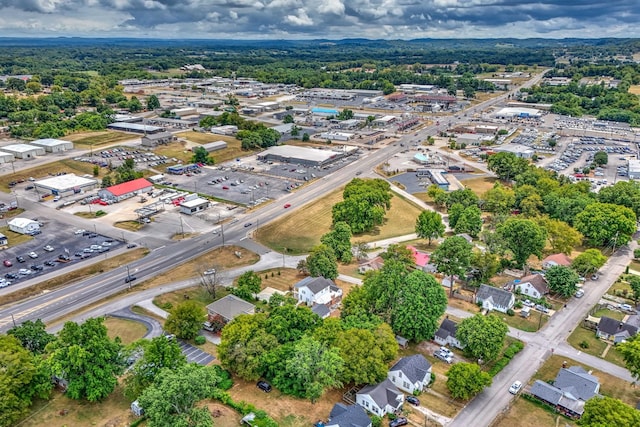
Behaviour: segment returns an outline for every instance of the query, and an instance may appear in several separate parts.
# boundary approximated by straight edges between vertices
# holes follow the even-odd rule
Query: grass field
[[[320,237],[331,229],[332,217],[331,211],[334,204],[342,200],[342,189],[338,189],[296,211],[260,228],[256,234],[256,238],[262,243],[271,248],[278,251],[286,250],[292,254],[298,254],[305,253],[320,242]],[[400,197],[395,194],[391,201],[391,208],[386,215],[387,221],[373,232],[354,236],[353,241],[370,242],[415,232],[415,221],[421,211],[420,208]]]
[[[462,180],[460,181],[464,186],[470,188],[476,195],[480,196],[493,187],[497,179],[493,177],[478,177]]]
[[[221,140],[227,142],[227,148],[217,151],[212,152],[211,155],[214,159],[216,163],[220,163],[240,157],[250,155],[253,151],[242,150],[241,145],[241,141],[233,137],[222,135],[218,135],[210,133],[206,133],[191,131],[178,133],[176,136],[198,144],[204,144],[215,141]]]
[[[526,400],[520,397],[516,397],[513,401],[512,405],[507,412],[498,417],[498,419],[490,427],[510,427],[514,426],[523,427],[548,427],[567,426],[572,427],[578,425],[567,418],[560,415],[549,412],[532,402]]]
[[[93,147],[112,144],[124,141],[139,138],[135,135],[121,132],[111,131],[100,131],[96,132],[84,132],[72,134],[65,136],[65,139],[74,142],[76,148],[87,149],[91,146]]]
[[[3,227],[0,227],[0,233],[5,234],[3,235],[7,237],[8,243],[7,247],[18,246],[28,241],[33,240],[34,237],[24,234],[17,233],[13,231],[9,230],[7,226]]]
[[[624,367],[625,365],[624,361],[620,352],[614,347],[609,348],[604,358],[602,356],[608,344],[596,337],[595,332],[579,326],[575,330],[569,337],[567,341],[572,346],[578,350],[591,355],[598,357],[620,366]],[[587,344],[589,348],[584,348],[579,345],[584,342]]]
[[[147,331],[145,326],[142,323],[131,320],[123,319],[112,317],[107,317],[104,322],[104,324],[107,328],[107,333],[110,338],[120,337],[122,343],[126,345],[143,338]]]
[[[66,159],[51,163],[50,163],[19,171],[14,174],[9,174],[0,176],[0,190],[6,192],[10,192],[9,182],[21,179],[27,180],[29,177],[33,177],[37,179],[44,178],[61,172],[74,173],[81,176],[81,175],[88,174],[93,175],[93,164],[86,162],[81,162],[70,159]],[[98,178],[96,179],[101,179],[101,174]]]
[[[190,163],[193,153],[186,148],[186,143],[181,141],[177,141],[166,144],[164,144],[154,148],[154,153],[158,155],[162,155],[166,156],[170,159],[175,158],[185,163]],[[174,162],[168,162],[168,164],[172,164]]]
[[[532,310],[528,318],[524,318],[517,313],[513,316],[505,316],[504,318],[507,324],[512,327],[519,329],[526,332],[535,332],[544,325],[549,320],[549,316],[545,315],[538,311]]]
[[[640,95],[640,85],[631,85],[628,90],[629,93],[637,95]]]

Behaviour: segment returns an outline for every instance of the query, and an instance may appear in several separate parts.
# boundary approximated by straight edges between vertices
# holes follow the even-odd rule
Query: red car
[[[227,186],[223,186],[222,188],[223,190],[227,190],[230,188]]]
[[[3,262],[4,266],[9,267],[11,267],[13,265],[10,260],[5,259]]]
[[[292,205],[288,203],[284,205],[284,207],[285,209],[290,207]]]

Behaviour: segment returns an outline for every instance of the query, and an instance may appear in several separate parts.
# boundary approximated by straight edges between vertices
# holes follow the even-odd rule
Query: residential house
[[[336,403],[332,409],[325,427],[371,427],[372,424],[371,420],[364,409],[358,405],[346,405],[342,403]]]
[[[332,306],[340,302],[342,298],[342,291],[332,280],[321,277],[306,277],[294,285],[294,296],[299,302],[304,303],[309,306],[320,305],[324,304]]]
[[[434,337],[434,341],[440,345],[445,346],[454,347],[462,349],[463,347],[459,341],[456,337],[457,330],[458,324],[447,318],[445,318],[442,322],[439,328],[436,332]]]
[[[476,302],[482,304],[483,309],[491,311],[494,310],[505,313],[510,309],[512,309],[515,302],[515,298],[514,294],[508,291],[483,284],[481,284],[476,296]]]
[[[394,413],[400,410],[404,401],[404,395],[388,378],[376,385],[368,385],[364,387],[356,393],[356,403],[361,406],[366,410],[378,416],[382,417],[387,414]]]
[[[616,344],[632,337],[638,333],[638,328],[632,325],[609,317],[602,316],[599,321],[596,330],[597,337],[607,340],[613,341]]]
[[[553,254],[548,256],[542,260],[542,265],[543,269],[547,269],[551,267],[560,265],[561,266],[567,266],[567,267],[571,265],[572,261],[568,256],[562,253]]]
[[[415,354],[415,355],[404,357],[393,365],[388,372],[388,379],[400,389],[408,393],[413,394],[416,390],[421,392],[427,387],[431,380],[431,363],[421,354]]]
[[[236,317],[242,314],[255,314],[255,305],[252,304],[234,295],[230,294],[206,306],[208,318],[209,322],[214,322],[221,319],[225,323],[227,323]]]
[[[317,304],[312,307],[311,311],[317,315],[322,319],[324,319],[330,316],[331,311],[330,307],[326,304]]]
[[[515,280],[512,283],[512,287],[515,291],[532,298],[539,299],[549,293],[549,287],[544,277],[540,274],[531,274]]]
[[[584,411],[584,403],[588,400],[599,395],[600,382],[597,378],[578,366],[574,366],[567,368],[561,368],[556,377],[552,385],[543,381],[537,380],[530,390],[530,394],[547,403],[552,405],[561,412],[573,418],[579,418]]]
[[[405,247],[411,251],[414,259],[416,269],[423,270],[429,264],[430,258],[430,254],[419,250],[413,246],[409,245]]]
[[[379,255],[374,258],[365,260],[359,263],[358,270],[359,273],[362,274],[366,273],[368,271],[376,271],[382,268],[384,261]]]

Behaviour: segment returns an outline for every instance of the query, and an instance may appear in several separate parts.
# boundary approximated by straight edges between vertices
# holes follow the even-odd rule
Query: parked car
[[[510,386],[509,391],[510,393],[515,395],[516,394],[518,393],[522,386],[522,384],[520,381],[516,381]]]
[[[33,252],[28,253],[28,256],[33,259],[38,258],[38,257],[37,253],[36,253],[32,251]]]
[[[16,260],[20,263],[24,263],[25,262],[25,258],[22,256],[16,256]]]
[[[585,293],[583,289],[578,289],[575,294],[574,296],[577,298],[581,298]]]
[[[244,225],[245,229],[246,228],[251,226],[253,224],[250,222],[246,223]]]
[[[3,276],[7,279],[9,279],[14,280],[19,278],[18,274],[14,273],[8,273]]]
[[[389,427],[398,427],[403,426],[408,424],[408,421],[406,417],[397,417],[389,422]]]
[[[131,243],[127,245],[127,249],[135,248],[138,245]]]
[[[453,357],[452,355],[448,353],[444,353],[439,350],[434,353],[434,357],[435,357],[449,364],[451,364],[453,361]]]
[[[410,396],[406,396],[405,400],[409,403],[415,406],[419,406],[420,404],[420,402],[418,398],[412,395],[408,395]]]
[[[32,271],[29,269],[21,268],[20,270],[19,268],[18,274],[24,276],[32,274]]]
[[[60,254],[58,257],[59,260],[68,261],[70,260],[70,257],[68,255],[64,254]]]
[[[54,266],[56,265],[54,261],[50,260],[48,260],[44,262],[44,265],[49,266]]]
[[[258,388],[264,392],[267,393],[271,392],[272,388],[272,386],[267,382],[262,380],[257,382],[257,388]]]
[[[30,266],[30,269],[34,271],[41,271],[45,268],[43,267],[45,266],[41,265],[34,264]]]
[[[635,312],[635,309],[629,304],[619,304],[618,307],[621,310],[627,312]]]
[[[79,229],[74,232],[75,235],[80,235],[85,233],[87,231],[83,229]]]
[[[535,305],[536,304],[530,301],[531,300],[525,299],[527,300],[523,301],[523,305],[529,307],[534,307]]]
[[[542,305],[539,304],[535,306],[535,309],[543,313],[548,313],[549,311],[550,310],[546,307]]]
[[[50,252],[54,251],[54,248],[52,246],[48,245],[46,245],[43,249],[48,252]]]
[[[212,275],[216,273],[216,269],[208,269],[210,270],[206,270],[202,273],[205,275]]]
[[[13,264],[7,259],[6,258],[3,262],[4,266],[7,267],[11,267]]]

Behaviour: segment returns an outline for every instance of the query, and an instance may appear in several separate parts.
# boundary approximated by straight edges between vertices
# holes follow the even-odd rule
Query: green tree
[[[65,323],[56,340],[47,345],[46,350],[49,355],[47,362],[53,374],[66,380],[68,384],[66,395],[73,399],[85,399],[90,402],[98,401],[108,396],[114,389],[117,384],[117,377],[123,372],[122,347],[119,338],[112,340],[107,336],[107,329],[103,323],[104,318],[91,318],[80,324],[69,322]]]
[[[606,263],[607,257],[603,255],[599,249],[591,248],[593,249],[588,249],[576,257],[572,262],[571,267],[582,276],[588,276],[595,273]]]
[[[306,264],[310,275],[314,277],[321,276],[332,280],[338,277],[337,260],[335,253],[330,247],[324,244],[322,244],[313,248],[306,259]]]
[[[350,263],[353,257],[351,246],[351,239],[352,235],[350,226],[346,222],[341,221],[334,223],[332,230],[322,236],[320,240],[322,244],[326,245],[333,250],[338,260],[344,263]]]
[[[338,349],[329,347],[308,336],[304,336],[293,344],[293,355],[285,363],[285,368],[280,370],[274,379],[274,385],[279,388],[282,392],[309,399],[314,403],[320,398],[326,389],[342,386],[341,379],[344,363],[339,354]]]
[[[599,247],[612,245],[618,247],[624,245],[630,241],[637,228],[636,221],[636,215],[631,209],[623,206],[605,203],[593,203],[585,207],[583,211],[576,215],[574,224],[576,229],[583,234],[591,245]]]
[[[288,114],[286,115],[285,115],[283,119],[283,123],[286,124],[294,123],[294,119],[292,115]]]
[[[623,357],[626,367],[629,371],[636,379],[636,380],[640,379],[640,342],[639,335],[636,335],[621,343],[616,347]]]
[[[488,282],[500,269],[500,261],[497,255],[488,251],[475,250],[472,254],[470,264],[472,276],[472,282],[477,285]]]
[[[484,193],[482,197],[482,205],[483,209],[489,212],[505,214],[510,212],[513,208],[515,204],[515,196],[514,191],[507,187],[503,186],[500,182],[496,182],[493,188]]]
[[[134,400],[149,386],[153,383],[162,369],[167,368],[173,370],[177,369],[186,363],[186,359],[181,350],[180,346],[175,340],[171,340],[164,336],[159,336],[149,340],[141,340],[134,350],[134,353],[141,352],[142,356],[135,362],[125,380],[125,395],[131,399]]]
[[[289,342],[296,342],[306,333],[311,332],[322,324],[322,319],[305,306],[284,305],[274,308],[265,322],[264,327],[267,333],[273,335],[282,344]]]
[[[396,306],[400,288],[404,285],[406,276],[409,274],[408,266],[399,260],[387,259],[380,270],[367,274],[364,280],[362,287],[366,296],[363,302],[363,309],[368,310],[382,317],[386,321],[390,322],[392,311]]]
[[[265,331],[266,315],[262,313],[252,315],[241,315],[236,317],[223,328],[221,334],[221,342],[218,347],[218,356],[221,362],[222,366],[235,373],[240,377],[246,380],[256,380],[264,374],[265,368],[263,361],[264,356],[271,350],[279,346],[276,337]]]
[[[423,239],[426,238],[430,246],[432,240],[444,236],[445,228],[441,215],[434,211],[426,210],[421,212],[416,221],[415,231],[418,237]]]
[[[17,326],[7,331],[7,334],[15,336],[20,341],[22,346],[34,354],[40,354],[44,353],[47,344],[55,340],[55,336],[46,332],[46,326],[39,318],[35,322],[28,320]]]
[[[353,119],[354,114],[352,110],[348,109],[344,109],[335,117],[339,120],[346,120]]]
[[[261,288],[262,280],[260,276],[256,274],[253,270],[249,270],[244,273],[238,277],[237,283],[237,287],[233,290],[232,290],[234,294],[242,298],[247,300],[252,299],[254,295],[260,292]]]
[[[574,248],[582,242],[583,238],[582,234],[566,223],[566,222],[546,217],[542,217],[539,221],[539,225],[545,228],[547,234],[547,238],[553,252],[556,253],[563,253],[567,255],[571,254]]]
[[[640,276],[632,275],[627,277],[627,281],[628,281],[632,291],[633,297],[634,302],[637,304],[640,299]]]
[[[333,224],[342,221],[348,223],[351,228],[353,234],[357,234],[371,230],[383,223],[386,212],[390,207],[390,201],[392,196],[389,183],[381,179],[362,179],[356,178],[346,185],[343,194],[343,201],[339,202],[333,206],[332,210]]]
[[[602,166],[607,164],[608,162],[608,155],[606,151],[599,151],[595,153],[594,158],[594,162],[595,162],[597,166]]]
[[[380,253],[380,256],[385,262],[390,261],[396,261],[404,265],[405,267],[410,268],[415,266],[415,260],[414,255],[411,249],[404,245],[395,243],[394,244],[390,244],[384,252]]]
[[[199,146],[192,149],[193,154],[191,160],[192,163],[200,163],[208,165],[213,165],[215,162],[213,158],[211,157],[209,152],[203,147]]]
[[[160,109],[161,107],[160,101],[156,95],[150,95],[147,99],[147,109],[149,110],[153,110]]]
[[[634,408],[621,402],[620,400],[609,397],[595,397],[586,402],[584,408],[584,412],[578,424],[585,427],[629,426],[635,426],[640,425],[640,412]]]
[[[578,274],[572,269],[568,267],[559,265],[555,265],[546,270],[545,278],[549,286],[550,291],[562,296],[566,298],[574,295],[577,290],[577,284],[579,280]]]
[[[427,188],[427,196],[432,199],[436,206],[441,207],[447,205],[448,196],[447,192],[434,183]]]
[[[302,141],[304,142],[308,142],[310,139],[310,135],[308,133],[304,132],[302,136]]]
[[[615,185],[602,187],[598,193],[598,200],[602,203],[607,203],[619,205],[627,207],[633,210],[638,218],[640,215],[640,183],[633,181],[619,181],[614,184]]]
[[[47,397],[51,388],[51,377],[42,369],[46,368],[39,357],[35,356],[22,346],[19,340],[11,335],[0,335],[0,391],[2,398],[0,398],[0,427],[8,427],[14,425],[19,419],[25,415],[32,402],[32,398],[37,396],[43,398]]]
[[[455,203],[448,208],[448,216],[449,226],[453,229],[455,229],[457,222],[462,215],[466,207],[460,203]]]
[[[481,371],[480,367],[474,363],[465,363],[463,362],[454,364],[447,373],[448,378],[446,384],[449,391],[454,399],[468,400],[478,394],[486,387],[491,385],[492,381],[491,377],[488,373]]]
[[[130,112],[138,112],[142,110],[143,108],[142,104],[136,96],[132,96],[130,100],[128,101],[127,106]]]
[[[153,384],[144,390],[138,400],[148,419],[149,427],[172,427],[176,426],[185,427],[212,427],[214,424],[210,414],[206,407],[195,407],[196,403],[202,400],[213,396],[220,381],[220,377],[212,367],[203,367],[194,363],[181,366],[176,369],[165,368],[161,370]]]
[[[394,332],[410,340],[417,342],[433,338],[438,327],[438,321],[445,311],[448,301],[443,287],[436,281],[434,277],[418,270],[416,270],[407,275],[404,285],[400,288],[395,306],[392,312],[392,327]]]
[[[497,316],[491,314],[486,316],[479,313],[471,317],[464,319],[459,325],[457,330],[456,337],[464,347],[465,353],[477,359],[481,359],[484,363],[494,360],[499,354],[504,344],[504,340],[508,330],[507,324]]]
[[[518,174],[526,169],[529,163],[526,159],[519,157],[512,153],[506,152],[499,152],[488,157],[487,164],[488,168],[496,174],[502,181],[509,181],[515,178]]]
[[[546,240],[546,230],[531,220],[511,217],[497,227],[497,231],[503,242],[506,248],[510,250],[514,259],[519,266],[523,266],[531,255],[535,255],[540,259]]]
[[[180,338],[187,339],[193,339],[198,335],[204,321],[206,313],[202,306],[194,301],[187,300],[180,303],[170,311],[164,326],[166,331],[175,335]]]
[[[470,265],[472,249],[472,245],[467,242],[462,236],[453,236],[445,239],[436,249],[432,254],[430,262],[437,266],[437,271],[449,277],[450,283],[450,294],[453,295],[454,285],[454,276],[462,277]]]
[[[469,188],[465,188],[452,191],[453,192],[448,193],[447,200],[447,207],[451,207],[453,205],[457,203],[461,204],[465,208],[472,206],[478,206],[479,200],[476,194]]]
[[[482,219],[482,213],[480,209],[476,206],[470,206],[464,209],[457,220],[455,226],[455,232],[459,234],[462,233],[466,233],[473,237],[477,237],[481,231],[483,222]]]

